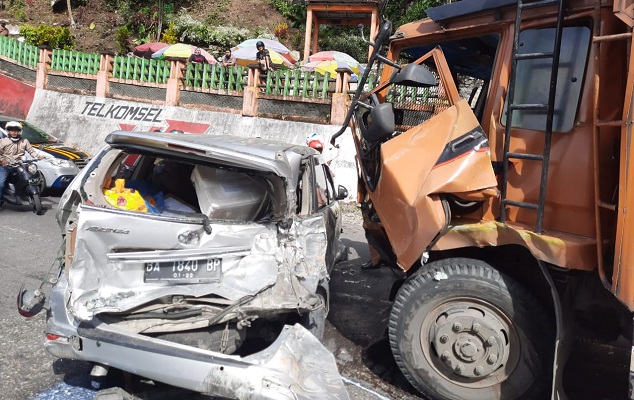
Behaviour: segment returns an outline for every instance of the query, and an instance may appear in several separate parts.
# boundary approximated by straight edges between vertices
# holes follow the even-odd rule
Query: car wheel
[[[392,309],[389,321],[389,336],[390,346],[398,366],[411,384],[425,396],[437,400],[463,399],[480,400],[540,399],[549,398],[548,393],[554,337],[545,312],[531,294],[516,282],[480,260],[455,258],[433,262],[407,280],[399,290]]]

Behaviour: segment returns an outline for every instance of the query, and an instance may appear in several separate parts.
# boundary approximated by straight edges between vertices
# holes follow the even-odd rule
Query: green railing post
[[[326,72],[323,79],[323,85],[321,93],[321,97],[322,99],[326,99],[328,96],[328,92],[330,81],[330,76],[329,72]]]
[[[317,91],[318,86],[319,78],[318,74],[315,74],[312,83],[311,97],[314,98],[318,97],[317,96],[318,90]]]

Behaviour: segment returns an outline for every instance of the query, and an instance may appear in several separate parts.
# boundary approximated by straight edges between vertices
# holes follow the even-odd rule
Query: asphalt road
[[[45,321],[44,312],[30,319],[18,315],[16,307],[16,297],[22,284],[35,289],[46,277],[61,244],[61,238],[55,219],[55,208],[59,199],[55,197],[43,197],[43,203],[46,213],[39,217],[29,210],[7,205],[0,207],[0,255],[0,269],[4,277],[0,281],[0,398],[15,400],[29,399],[48,400],[66,399],[77,400],[92,399],[97,390],[124,385],[122,374],[112,373],[107,377],[95,379],[90,377],[91,364],[83,362],[55,359],[43,349]],[[378,325],[386,314],[389,304],[385,297],[391,281],[395,277],[389,270],[361,272],[359,265],[367,259],[367,249],[358,217],[353,208],[345,219],[344,238],[346,244],[351,247],[349,261],[338,264],[332,276],[332,291],[331,310],[324,340],[325,345],[335,356],[352,400],[391,399],[417,399],[418,397],[389,383],[406,384],[390,372],[389,357],[385,363],[382,355],[375,361],[364,356],[363,349],[372,339]],[[167,388],[156,389],[138,379],[133,379],[132,384],[136,397],[178,399],[186,397],[182,391]],[[187,393],[186,398],[210,398]],[[376,369],[383,377],[376,375]]]
[[[45,325],[43,313],[27,320],[16,312],[16,296],[22,284],[34,289],[45,279],[61,243],[61,238],[54,216],[58,197],[44,197],[43,202],[46,212],[42,216],[8,205],[0,206],[0,270],[3,274],[0,283],[0,398],[15,400],[91,400],[99,389],[125,385],[123,376],[115,371],[104,378],[90,378],[91,365],[83,362],[55,359],[45,351],[42,345]],[[338,264],[332,273],[331,286],[331,307],[324,343],[335,356],[340,371],[352,400],[395,399],[411,400],[419,399],[397,369],[384,341],[376,342],[377,335],[389,311],[388,290],[397,274],[387,268],[362,272],[359,267],[368,257],[359,214],[352,205],[344,215],[344,243],[350,248],[349,260]],[[626,398],[629,352],[581,338],[577,340],[566,374],[566,382],[571,400],[620,400]],[[208,397],[167,387],[156,388],[136,376],[128,381],[137,397],[144,399],[210,399]]]

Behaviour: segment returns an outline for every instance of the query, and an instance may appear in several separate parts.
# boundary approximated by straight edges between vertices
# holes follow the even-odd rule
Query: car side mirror
[[[412,87],[429,87],[438,85],[438,80],[428,69],[421,65],[417,64],[407,64],[400,69],[391,79],[391,83]]]
[[[388,102],[376,105],[370,110],[365,112],[362,116],[360,125],[360,129],[364,139],[369,142],[376,142],[388,139],[395,132],[395,117],[393,104]]]
[[[349,193],[347,189],[342,185],[338,185],[338,190],[336,198],[338,200],[342,200],[348,197]]]

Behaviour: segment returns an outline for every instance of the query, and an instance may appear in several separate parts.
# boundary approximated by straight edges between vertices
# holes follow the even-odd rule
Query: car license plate
[[[222,272],[222,259],[218,258],[181,261],[159,262],[153,262],[145,263],[145,267],[144,278],[146,282],[157,281],[165,281],[189,283],[216,282],[221,280]]]

